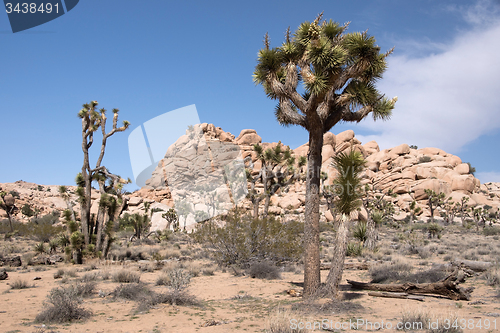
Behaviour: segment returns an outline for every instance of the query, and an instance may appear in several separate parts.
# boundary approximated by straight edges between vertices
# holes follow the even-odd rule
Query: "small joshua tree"
[[[422,212],[422,208],[417,206],[417,203],[414,199],[409,206],[410,211],[410,215],[409,224],[411,225],[416,216]]]
[[[270,148],[264,151],[261,145],[255,143],[254,149],[261,164],[261,168],[258,174],[254,178],[252,175],[253,163],[249,163],[246,169],[247,177],[251,187],[248,196],[253,205],[254,209],[253,215],[257,218],[261,200],[265,199],[264,210],[263,216],[267,216],[270,202],[270,198],[280,190],[284,190],[295,181],[300,178],[302,168],[306,163],[306,157],[300,157],[296,167],[296,160],[288,146],[284,151],[280,141],[274,148]],[[260,194],[255,188],[257,182],[262,183],[263,189]]]
[[[466,227],[466,217],[468,217],[468,211],[467,204],[470,198],[468,197],[463,196],[460,202],[456,204],[457,206],[457,212],[460,213],[461,222],[463,227]]]
[[[442,206],[444,210],[441,214],[444,219],[445,224],[453,223],[455,217],[458,211],[458,207],[457,203],[454,202],[450,196],[446,201],[443,202]]]
[[[428,196],[427,203],[428,204],[431,215],[431,223],[434,223],[434,215],[436,208],[442,206],[444,202],[443,201],[444,197],[445,199],[445,194],[441,192],[438,194],[434,191],[429,189],[425,189],[424,191],[427,195]]]
[[[386,200],[386,196],[393,197],[392,189],[385,193],[375,188],[375,186],[366,184],[364,190],[364,194],[362,198],[362,203],[367,213],[367,238],[364,244],[365,248],[372,250],[375,248],[376,242],[378,237],[376,229],[377,225],[388,219],[392,219],[394,212],[394,207],[391,201]]]
[[[167,212],[162,214],[162,217],[167,220],[167,230],[171,228],[169,227],[172,226],[174,231],[178,231],[179,227],[179,219],[174,209],[172,208],[170,208]]]
[[[10,226],[11,232],[13,232],[12,219],[12,215],[15,211],[17,208],[15,205],[15,200],[14,196],[3,191],[1,191],[0,194],[0,208],[1,208],[6,211],[8,218]]]

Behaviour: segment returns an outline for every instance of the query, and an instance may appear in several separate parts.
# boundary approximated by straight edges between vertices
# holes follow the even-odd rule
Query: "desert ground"
[[[320,298],[313,302],[305,303],[300,295],[303,278],[303,267],[300,261],[282,266],[275,266],[274,272],[253,278],[250,271],[235,266],[225,267],[218,265],[212,258],[209,249],[194,241],[189,234],[176,233],[162,242],[144,241],[128,242],[126,237],[121,238],[114,244],[111,253],[112,261],[86,257],[83,265],[60,262],[50,265],[27,265],[30,260],[33,264],[50,254],[35,255],[34,249],[39,242],[28,237],[14,237],[0,242],[1,258],[22,257],[21,267],[3,266],[9,277],[0,282],[0,325],[3,332],[308,332],[308,325],[316,325],[314,331],[348,332],[354,329],[358,332],[395,331],[398,323],[424,322],[425,327],[405,330],[419,332],[500,332],[500,274],[497,264],[500,252],[499,235],[495,227],[486,235],[482,229],[463,228],[458,221],[444,227],[439,235],[430,239],[423,220],[412,225],[388,224],[379,227],[379,241],[375,250],[352,254],[346,258],[346,263],[368,263],[369,270],[349,269],[344,270],[339,300]],[[458,259],[495,263],[488,270],[471,274],[461,286],[474,288],[469,301],[457,301],[434,295],[423,296],[423,301],[369,296],[367,291],[351,289],[346,280],[369,282],[435,282],[448,274],[432,268]],[[79,290],[72,297],[81,301],[77,308],[89,314],[88,318],[59,323],[47,322],[36,318],[44,311],[51,310],[47,297],[55,287],[61,290]],[[334,231],[325,226],[321,235],[322,262],[328,264],[333,247]],[[170,293],[177,287],[172,282],[172,271],[181,272],[190,278],[178,287],[179,295],[174,306],[170,297],[153,297]],[[457,328],[429,330],[429,323],[445,323],[446,318],[456,323]],[[326,279],[329,270],[322,270],[322,282]],[[52,256],[64,256],[59,249]],[[292,330],[302,324],[303,330]],[[323,322],[323,329],[318,328],[318,322]],[[346,325],[355,322],[357,327]]]

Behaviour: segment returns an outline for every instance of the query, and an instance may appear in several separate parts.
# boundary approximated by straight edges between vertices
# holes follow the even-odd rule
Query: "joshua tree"
[[[80,198],[81,210],[81,227],[84,238],[85,245],[89,245],[89,229],[91,216],[90,212],[91,206],[91,186],[93,180],[102,180],[102,175],[112,179],[116,182],[121,182],[126,183],[119,176],[111,174],[105,167],[101,165],[103,159],[108,138],[118,132],[126,131],[130,124],[128,121],[123,121],[123,126],[118,127],[118,109],[113,109],[113,123],[111,131],[106,132],[106,109],[102,108],[97,110],[98,101],[93,101],[84,105],[77,115],[82,119],[82,149],[84,156],[82,170],[77,179],[77,183],[79,186],[78,193]],[[90,167],[89,152],[94,140],[94,134],[100,128],[102,132],[102,139],[100,153],[94,168]],[[99,224],[103,221],[98,219],[97,224],[98,229],[103,227]],[[103,192],[101,187],[101,193]]]
[[[445,194],[441,191],[438,195],[435,191],[429,189],[425,189],[424,191],[427,195],[428,196],[427,203],[428,204],[431,215],[431,223],[434,223],[434,213],[437,207],[439,207],[443,205],[443,199],[445,198]]]
[[[450,196],[446,201],[444,201],[442,206],[444,210],[441,214],[446,224],[453,223],[455,217],[458,211],[459,205],[459,204],[454,202]]]
[[[8,218],[11,231],[11,232],[15,231],[13,230],[12,221],[12,217],[11,217],[17,208],[15,205],[15,200],[14,196],[3,191],[1,191],[0,194],[0,208],[6,211]]]
[[[417,206],[417,203],[414,199],[409,206],[410,211],[410,215],[409,224],[411,225],[416,216],[421,213],[422,209],[420,209],[422,208]]]
[[[320,284],[319,237],[319,225],[320,181],[322,156],[323,134],[339,122],[359,122],[371,113],[374,119],[389,119],[397,98],[388,99],[376,89],[376,81],[381,78],[387,66],[386,58],[393,50],[382,54],[373,37],[366,32],[360,33],[345,33],[349,24],[341,25],[332,21],[322,21],[322,13],[312,22],[303,22],[292,37],[288,28],[285,40],[281,47],[271,48],[268,35],[265,35],[264,48],[259,51],[258,60],[253,76],[255,83],[262,84],[268,97],[278,101],[275,113],[278,121],[283,125],[300,125],[309,132],[308,170],[306,184],[304,240],[305,251],[304,294],[306,298],[314,293]],[[303,83],[305,91],[302,95],[298,90],[299,81]]]
[[[468,197],[463,196],[460,202],[456,204],[457,206],[457,210],[460,214],[461,222],[463,227],[466,227],[466,217],[468,217],[468,211],[467,204],[470,198]]]
[[[166,229],[169,230],[171,225],[172,227],[173,225],[173,230],[176,231],[179,229],[179,219],[174,209],[172,208],[170,208],[167,212],[162,214],[162,217],[167,220],[168,224]]]
[[[254,149],[261,164],[261,168],[258,174],[253,178],[251,174],[251,166],[247,170],[247,178],[251,185],[251,189],[248,195],[254,206],[254,217],[258,217],[259,204],[261,200],[265,199],[264,210],[263,216],[267,216],[270,202],[270,198],[280,190],[285,190],[291,184],[300,177],[300,172],[302,168],[306,163],[305,157],[300,157],[296,169],[295,164],[296,160],[288,146],[283,150],[280,141],[274,148],[270,148],[265,151],[259,144],[254,144]],[[263,185],[263,189],[262,193],[258,193],[255,189],[255,182],[260,181]]]
[[[364,246],[372,251],[375,247],[378,234],[376,229],[377,225],[388,219],[392,219],[392,215],[394,214],[394,209],[393,204],[385,199],[386,195],[390,196],[394,196],[391,189],[386,193],[376,189],[374,185],[371,186],[366,184],[364,189],[364,193],[362,199],[362,203],[367,213],[367,224],[366,241],[364,242]]]
[[[359,188],[361,180],[360,174],[364,167],[365,162],[360,152],[352,150],[348,153],[341,153],[334,157],[333,163],[338,172],[338,177],[333,181],[334,195],[333,204],[341,217],[337,228],[334,254],[330,270],[326,282],[326,291],[328,296],[337,297],[339,284],[342,278],[344,262],[346,253],[348,237],[348,225],[350,221],[350,215],[362,204],[360,199],[362,194]]]

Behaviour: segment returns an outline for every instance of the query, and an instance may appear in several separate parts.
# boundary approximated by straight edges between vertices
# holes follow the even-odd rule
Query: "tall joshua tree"
[[[339,122],[359,122],[371,113],[374,119],[389,119],[397,98],[388,99],[376,89],[376,82],[387,68],[386,58],[393,50],[382,54],[373,37],[366,32],[345,33],[349,24],[341,25],[332,21],[322,21],[322,13],[312,22],[303,22],[292,37],[288,28],[284,43],[279,47],[271,48],[268,35],[265,35],[264,46],[258,53],[258,62],[253,75],[255,84],[262,84],[268,97],[278,101],[275,113],[277,120],[283,125],[300,125],[309,132],[308,170],[306,184],[304,240],[305,250],[304,294],[306,298],[313,294],[320,285],[319,248],[319,219],[320,187],[323,135]],[[298,91],[299,82],[303,82],[304,94]]]
[[[109,173],[107,169],[101,165],[103,159],[108,138],[116,133],[125,131],[131,124],[127,121],[123,121],[123,126],[118,127],[118,109],[113,109],[113,123],[111,131],[106,132],[106,109],[102,108],[97,110],[98,102],[92,100],[89,104],[84,104],[78,115],[82,120],[82,149],[84,156],[83,164],[81,173],[77,178],[78,185],[83,185],[79,192],[81,208],[81,227],[84,238],[85,245],[89,245],[89,228],[91,216],[90,212],[91,208],[91,185],[93,180],[99,178],[99,175],[104,175],[108,178],[115,179],[120,179],[119,176]],[[90,167],[89,152],[94,140],[94,133],[101,128],[102,135],[102,139],[100,151],[96,164],[94,168]]]

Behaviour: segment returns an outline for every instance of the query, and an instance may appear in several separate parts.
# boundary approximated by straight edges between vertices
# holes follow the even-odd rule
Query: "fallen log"
[[[367,283],[348,280],[347,281],[352,287],[352,288],[364,290],[383,291],[389,292],[413,294],[432,294],[445,296],[453,300],[470,300],[470,294],[474,288],[462,288],[457,285],[462,281],[464,276],[463,272],[459,273],[456,269],[451,275],[440,281],[432,283],[423,283],[419,284],[415,283],[393,284],[385,284]]]
[[[485,271],[492,267],[493,265],[491,262],[477,261],[458,259],[457,257],[452,263],[453,266],[460,267],[464,267],[474,271],[479,272]]]
[[[402,293],[384,292],[369,292],[368,294],[369,296],[378,297],[393,298],[404,299],[408,299],[420,301],[424,301],[424,297],[422,296],[411,295],[406,293]]]
[[[347,262],[345,263],[344,264],[344,269],[347,270],[368,270],[370,266],[368,263],[364,262],[360,263],[361,262],[353,263]],[[321,264],[320,266],[320,270],[330,270],[331,266],[331,264]]]

